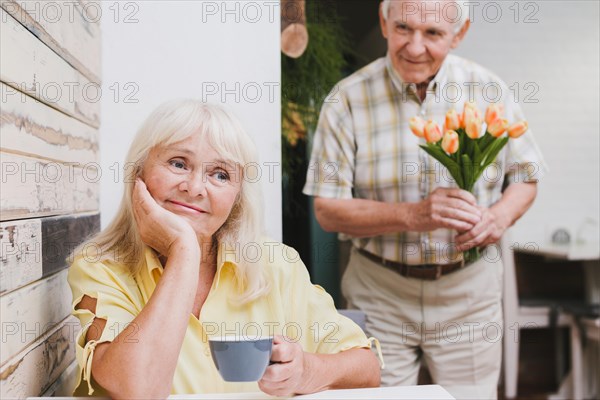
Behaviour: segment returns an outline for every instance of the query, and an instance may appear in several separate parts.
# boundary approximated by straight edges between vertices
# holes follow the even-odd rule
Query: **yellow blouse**
[[[352,348],[371,348],[371,341],[357,325],[349,319],[337,313],[332,298],[319,286],[311,284],[307,270],[296,251],[280,243],[270,242],[269,246],[261,245],[264,267],[271,284],[271,290],[267,295],[242,306],[235,306],[228,301],[229,293],[236,293],[234,278],[236,253],[226,251],[219,251],[216,275],[208,296],[201,310],[200,319],[191,314],[177,364],[172,387],[172,394],[235,392],[250,392],[259,391],[257,383],[230,383],[222,380],[212,361],[208,344],[208,336],[240,335],[251,337],[281,334],[298,341],[306,352],[328,354],[336,353]],[[146,265],[133,277],[125,266],[105,261],[101,262],[76,258],[69,270],[68,279],[73,295],[73,315],[79,318],[83,328],[77,337],[76,357],[80,369],[79,380],[74,394],[78,396],[93,395],[107,395],[91,376],[93,353],[97,344],[112,341],[137,316],[148,301],[162,275],[163,267],[153,249],[146,248],[144,254]],[[87,329],[96,316],[108,320],[100,339],[85,343]],[[96,313],[76,308],[84,295],[97,299]],[[135,332],[128,337],[118,339],[135,341]],[[82,379],[87,382],[87,391]]]

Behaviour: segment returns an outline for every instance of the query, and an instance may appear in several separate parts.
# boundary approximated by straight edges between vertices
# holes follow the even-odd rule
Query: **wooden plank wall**
[[[0,157],[2,188],[0,199],[0,313],[2,329],[0,347],[0,399],[25,398],[29,396],[70,395],[76,378],[75,351],[75,337],[80,328],[77,320],[70,316],[71,293],[66,280],[68,255],[78,243],[99,230],[99,182],[101,174],[99,163],[100,90],[101,64],[100,21],[92,11],[100,9],[99,2],[83,0],[63,2],[0,0],[0,93],[2,100],[0,115]]]

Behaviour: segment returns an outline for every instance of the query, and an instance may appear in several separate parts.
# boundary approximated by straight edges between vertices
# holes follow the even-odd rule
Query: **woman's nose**
[[[206,179],[204,175],[191,174],[179,185],[179,189],[188,193],[188,195],[192,197],[201,196],[206,196]]]

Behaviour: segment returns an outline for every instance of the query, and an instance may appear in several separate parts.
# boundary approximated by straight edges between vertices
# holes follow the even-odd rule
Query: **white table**
[[[596,243],[576,244],[565,244],[565,245],[549,243],[544,243],[535,247],[526,247],[514,249],[518,252],[542,256],[549,260],[582,261],[584,266],[586,299],[589,303],[600,303],[600,244]]]
[[[308,395],[297,396],[293,399],[389,399],[435,399],[446,400],[455,399],[448,392],[438,385],[423,385],[419,386],[410,386],[392,387],[359,389],[331,390]],[[263,393],[239,393],[235,394],[226,394],[188,395],[170,396],[169,399],[255,399],[275,399],[276,397],[270,396]]]
[[[360,399],[369,400],[374,399],[383,400],[387,399],[402,400],[455,400],[445,389],[438,385],[421,385],[419,386],[411,386],[389,387],[361,389],[331,390],[313,394],[293,397],[296,399]],[[172,395],[168,398],[172,400],[181,399],[208,400],[219,399],[244,400],[281,399],[281,397],[275,397],[262,393],[221,393],[217,394]],[[85,398],[54,397],[46,399],[83,400]],[[31,399],[45,399],[43,398],[28,398]]]
[[[572,261],[592,261],[600,259],[600,246],[596,243],[576,244],[561,244],[547,243],[547,242],[534,247],[529,247],[525,246],[521,248],[516,249],[516,251],[539,255],[554,259],[560,259]]]

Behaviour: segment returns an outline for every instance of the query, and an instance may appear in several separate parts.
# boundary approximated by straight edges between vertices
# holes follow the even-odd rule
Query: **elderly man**
[[[503,104],[506,119],[513,123],[524,118],[506,84],[481,66],[448,53],[460,44],[469,28],[468,10],[460,1],[384,1],[380,8],[380,24],[388,49],[387,54],[339,83],[333,97],[323,105],[316,134],[304,193],[313,196],[317,219],[324,229],[353,239],[350,260],[342,281],[342,290],[350,306],[367,313],[367,331],[381,341],[386,367],[382,374],[383,385],[416,385],[421,359],[425,360],[435,382],[445,386],[458,398],[495,398],[501,360],[502,315],[501,304],[502,265],[494,242],[528,210],[536,195],[537,182],[546,168],[530,131],[509,143],[475,187],[473,194],[459,189],[443,167],[418,147],[423,141],[410,133],[408,119],[416,115],[441,122],[450,108],[461,110],[465,102],[473,100],[482,111],[492,102]],[[482,258],[469,265],[462,261],[461,252],[475,246],[482,248]]]

